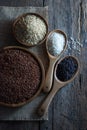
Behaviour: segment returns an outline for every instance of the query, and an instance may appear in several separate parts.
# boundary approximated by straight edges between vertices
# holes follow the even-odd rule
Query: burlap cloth
[[[21,46],[22,45],[18,43],[15,39],[12,33],[12,24],[15,18],[20,15],[24,13],[31,12],[35,12],[41,14],[47,21],[48,19],[48,7],[2,7],[4,6],[0,7],[0,47],[11,45],[11,46],[13,45],[17,45]],[[21,107],[17,108],[11,108],[0,106],[0,120],[47,120],[48,118],[48,114],[44,115],[43,117],[39,117],[36,112],[39,105],[42,101],[46,95],[42,93],[39,96],[31,102]],[[45,47],[45,43],[43,43],[43,44],[36,47],[29,48],[29,50],[36,54],[42,61],[44,65],[45,69],[46,70],[48,66],[48,60]]]

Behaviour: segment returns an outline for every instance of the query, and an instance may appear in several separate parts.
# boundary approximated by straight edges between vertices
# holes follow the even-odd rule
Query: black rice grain
[[[57,78],[61,81],[66,81],[71,79],[77,70],[78,66],[77,62],[74,58],[69,56],[69,57],[64,58],[58,65],[57,67],[56,74]]]
[[[26,52],[19,49],[5,49],[7,50],[0,51],[0,102],[8,103],[9,104],[14,104],[24,102],[28,100],[36,93],[39,88],[41,79],[41,69],[38,62],[37,61],[31,54]]]

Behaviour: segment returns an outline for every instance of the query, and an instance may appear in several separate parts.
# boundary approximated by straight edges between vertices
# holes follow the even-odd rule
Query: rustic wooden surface
[[[83,79],[84,77],[82,73],[80,73],[79,77],[73,82],[71,83],[73,84],[68,85],[59,91],[59,92],[55,97],[52,103],[51,104],[49,111],[49,121],[39,122],[0,122],[0,130],[87,130],[87,85],[84,83],[83,85],[83,82],[86,82]],[[9,6],[34,6],[43,6],[48,5],[49,7],[49,24],[50,30],[57,28],[61,29],[67,33],[69,37],[70,36],[71,36],[79,40],[84,46],[85,48],[87,45],[87,0],[41,0],[2,0],[4,1],[0,1],[0,5]],[[81,61],[84,62],[83,59],[85,58],[81,57]],[[85,66],[85,70],[84,72],[85,74],[87,70]],[[79,82],[77,82],[78,80],[79,78]],[[77,56],[79,55],[77,54],[76,54]],[[86,73],[85,76],[87,76]]]

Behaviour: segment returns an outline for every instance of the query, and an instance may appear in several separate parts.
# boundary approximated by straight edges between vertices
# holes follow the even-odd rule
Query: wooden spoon
[[[55,67],[54,76],[53,88],[52,89],[48,95],[45,100],[41,105],[38,111],[38,113],[41,117],[42,116],[46,113],[47,113],[49,106],[53,98],[60,88],[61,88],[72,81],[77,75],[79,71],[79,63],[77,59],[75,57],[71,56],[66,56],[68,57],[72,57],[76,62],[78,66],[76,71],[72,77],[72,78],[64,82],[59,80],[56,75],[56,72],[58,64],[64,59],[64,58],[58,62],[57,63]],[[65,56],[65,58],[66,58],[66,57]]]
[[[65,33],[63,31],[59,30],[54,30],[52,31],[51,31],[47,37],[46,42],[46,47],[49,58],[49,66],[46,76],[45,86],[43,87],[43,91],[47,93],[50,91],[52,84],[53,78],[53,74],[54,66],[56,62],[60,57],[65,50],[67,45],[67,37]],[[55,56],[51,55],[49,51],[48,50],[48,43],[47,45],[48,42],[47,41],[51,34],[55,32],[58,33],[59,33],[63,35],[65,39],[65,45],[63,49],[63,51],[61,51],[61,53],[59,55]],[[60,42],[60,44],[61,44],[61,43]]]

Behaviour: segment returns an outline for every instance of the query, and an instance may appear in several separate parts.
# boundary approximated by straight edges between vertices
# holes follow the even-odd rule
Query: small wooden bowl
[[[25,48],[17,46],[6,46],[8,47],[4,47],[3,50],[10,49],[18,49],[26,52],[32,55],[36,60],[39,64],[40,66],[42,75],[41,78],[40,86],[35,95],[33,95],[30,99],[25,102],[16,103],[12,104],[4,103],[5,102],[0,102],[0,105],[11,107],[18,107],[30,102],[38,96],[42,89],[44,84],[45,77],[45,73],[43,65],[39,58],[35,55],[29,51]]]
[[[17,41],[23,45],[28,46],[26,47],[30,47],[38,45],[43,43],[46,39],[48,32],[48,24],[46,20],[40,15],[36,13],[27,13],[25,14],[20,15],[22,16],[17,17],[13,24],[13,34]],[[18,38],[15,33],[15,26],[17,21],[21,18],[25,16],[27,16],[28,15],[34,15],[40,18],[40,20],[41,18],[44,23],[45,23],[46,27],[46,34],[44,38],[38,43],[33,45],[31,44],[26,43],[22,41],[19,39]]]

